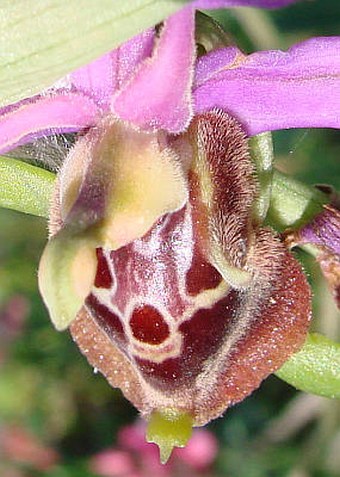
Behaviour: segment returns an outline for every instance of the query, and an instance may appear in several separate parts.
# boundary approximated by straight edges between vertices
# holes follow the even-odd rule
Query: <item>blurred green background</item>
[[[55,477],[83,477],[101,475],[90,469],[93,456],[102,450],[116,445],[118,431],[127,424],[135,421],[137,413],[117,390],[112,390],[100,375],[96,374],[81,355],[67,333],[56,333],[52,327],[37,290],[37,268],[47,235],[47,221],[6,210],[0,210],[0,476],[6,477],[50,476]],[[310,477],[334,477],[340,474],[340,402],[299,393],[275,377],[270,377],[251,397],[228,411],[224,417],[210,424],[207,428],[218,438],[218,454],[213,464],[205,469],[197,470],[176,466],[163,471],[157,467],[153,475],[192,475],[252,477]],[[285,9],[272,12],[243,9],[214,12],[214,16],[222,23],[235,43],[248,53],[257,49],[286,48],[298,41],[317,35],[332,35],[340,33],[340,2],[336,0],[304,1]],[[340,189],[339,159],[340,155],[340,136],[338,131],[309,129],[274,133],[277,167],[310,184],[319,183],[331,184]],[[314,328],[335,340],[339,338],[338,314],[317,267],[309,257],[301,252],[300,256],[314,290]],[[138,473],[132,474],[117,465],[112,476],[148,475],[137,451],[133,457]]]

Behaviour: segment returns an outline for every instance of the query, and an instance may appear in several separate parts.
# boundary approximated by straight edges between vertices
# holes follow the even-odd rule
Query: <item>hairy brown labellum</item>
[[[155,410],[174,409],[192,417],[193,424],[199,426],[220,415],[227,407],[244,398],[303,344],[310,317],[310,291],[300,266],[271,230],[259,227],[253,217],[252,207],[257,193],[256,172],[248,152],[247,140],[239,124],[222,111],[213,111],[194,118],[188,131],[180,136],[163,138],[141,137],[130,128],[128,141],[144,146],[153,159],[158,149],[166,157],[161,164],[175,163],[172,185],[176,199],[170,211],[171,201],[166,194],[166,211],[156,214],[153,223],[143,235],[139,226],[134,238],[117,245],[118,225],[124,228],[124,220],[115,221],[116,207],[106,205],[112,198],[99,200],[101,206],[90,214],[89,225],[92,235],[98,238],[98,229],[109,220],[109,240],[96,241],[97,267],[94,285],[86,298],[84,306],[70,326],[71,333],[90,363],[101,371],[112,385],[120,388],[129,400],[147,417]],[[55,211],[52,220],[54,234],[62,224],[61,215],[71,218],[84,208],[77,205],[92,175],[89,166],[82,178],[74,180],[76,184],[68,195],[66,212]],[[126,169],[126,162],[114,154],[128,151],[120,145],[128,126],[117,125],[110,132],[97,130],[91,140],[94,148],[99,149],[102,143],[113,144],[111,161]],[[142,191],[139,197],[150,194],[149,182],[143,191],[144,184],[137,185]],[[114,190],[118,173],[106,188]],[[175,190],[177,186],[183,189],[185,183],[188,194]],[[107,208],[113,217],[100,216]],[[155,187],[161,192],[163,186],[155,180]],[[134,223],[129,212],[127,227]],[[100,168],[92,164],[98,179]],[[149,163],[152,171],[156,170],[152,159]],[[115,246],[109,245],[113,233]]]

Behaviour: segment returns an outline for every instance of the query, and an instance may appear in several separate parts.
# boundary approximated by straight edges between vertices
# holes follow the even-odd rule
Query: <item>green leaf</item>
[[[321,335],[315,333],[309,335],[302,349],[291,357],[275,374],[280,378],[298,389],[303,391],[322,396],[333,398],[340,398],[340,345]]]
[[[33,166],[15,159],[0,156],[0,207],[4,207],[26,213],[43,217],[48,217],[50,200],[54,186],[55,178],[54,174],[41,168]]]
[[[66,74],[116,47],[124,41],[161,21],[186,4],[189,0],[96,0],[1,0],[0,5],[0,105],[8,104],[32,95],[47,87]]]

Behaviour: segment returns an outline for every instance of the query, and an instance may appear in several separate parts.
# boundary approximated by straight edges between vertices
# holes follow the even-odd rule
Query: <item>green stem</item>
[[[322,206],[329,201],[327,196],[315,188],[304,184],[276,170],[273,177],[272,191],[269,210],[266,220],[275,230],[282,231],[288,228],[296,228],[310,221],[316,215],[322,211]]]
[[[0,180],[1,184],[0,191],[0,207],[11,209],[30,214],[47,218],[49,214],[49,205],[55,181],[55,175],[52,173],[43,169],[15,159],[0,156]]]
[[[340,398],[340,344],[336,343],[321,335],[315,333],[309,335],[302,349],[291,357],[275,374],[280,378],[298,389],[318,395],[333,398]]]
[[[259,223],[262,223],[266,216],[270,205],[272,189],[274,155],[272,139],[271,133],[266,132],[253,137],[249,140],[250,149],[252,158],[256,167],[256,175],[259,189],[259,193],[253,207],[253,212]]]

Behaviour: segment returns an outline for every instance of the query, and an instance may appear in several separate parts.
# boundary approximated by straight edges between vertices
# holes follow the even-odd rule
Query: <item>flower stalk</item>
[[[298,180],[279,171],[275,170],[273,176],[270,204],[266,221],[277,231],[282,232],[288,228],[295,229],[308,222],[319,213],[322,211],[323,205],[329,201],[328,196],[316,188],[312,186],[305,184]]]
[[[36,166],[11,158],[0,156],[0,176],[1,180],[0,197],[0,207],[6,208],[33,215],[47,218],[49,215],[50,202],[55,183],[55,174]]]

